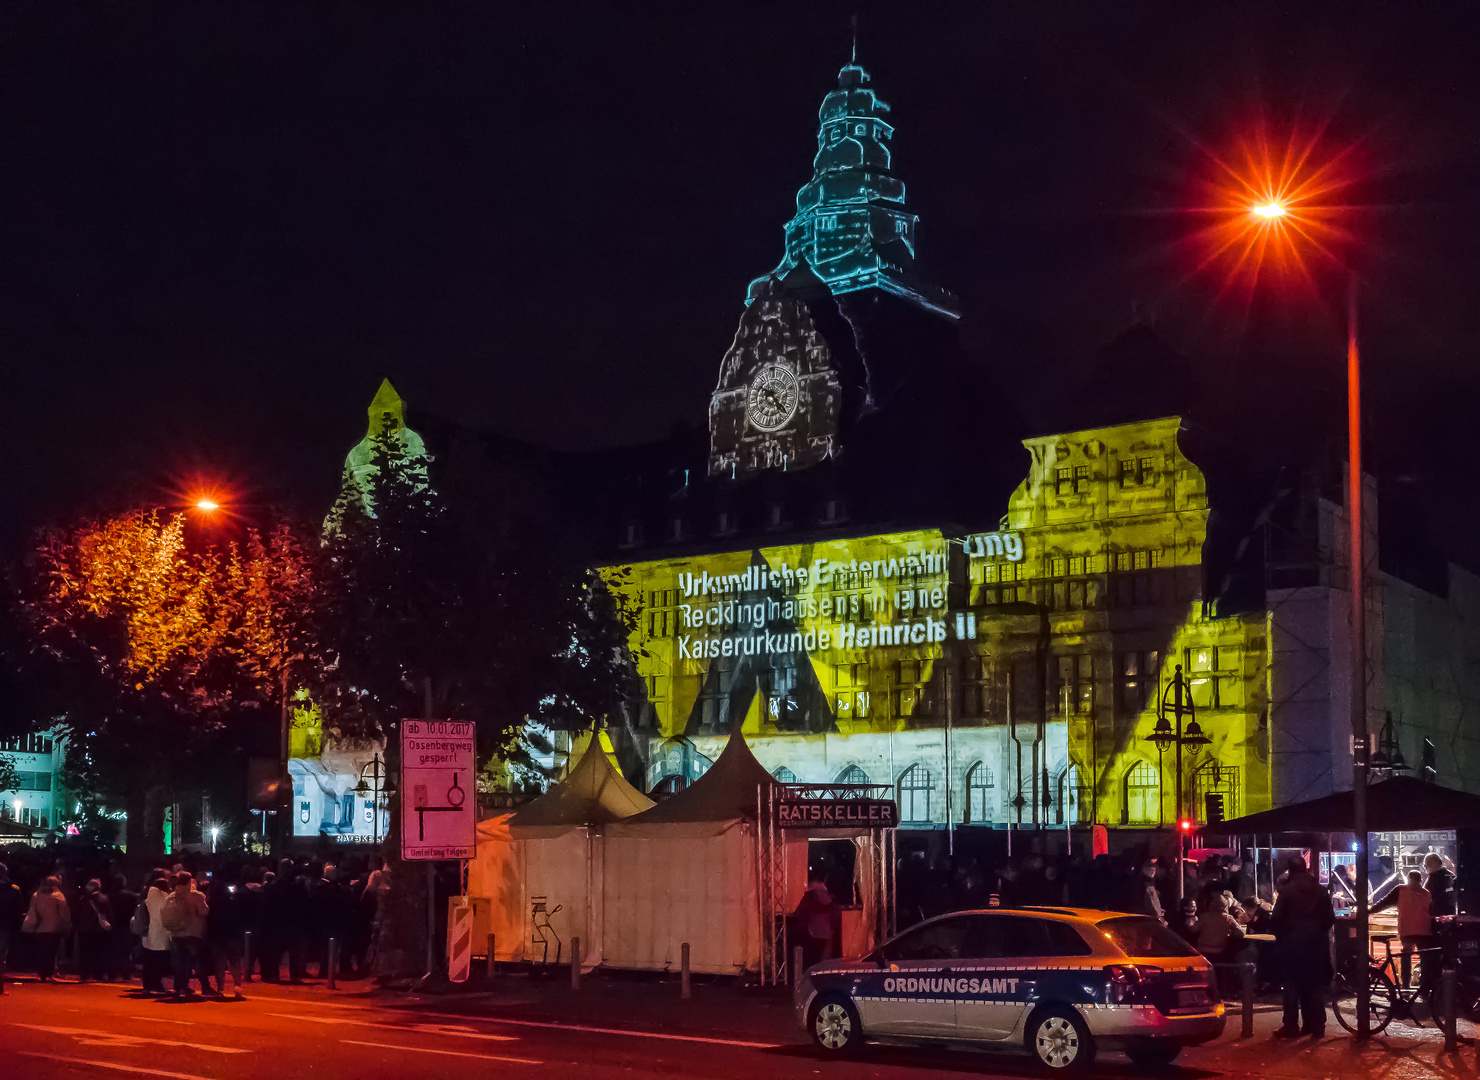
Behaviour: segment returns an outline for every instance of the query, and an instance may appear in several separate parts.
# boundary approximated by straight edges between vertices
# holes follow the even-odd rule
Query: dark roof
[[[1411,777],[1395,777],[1369,786],[1367,803],[1369,832],[1404,832],[1449,830],[1480,824],[1480,796],[1440,786]],[[1279,833],[1353,833],[1353,793],[1349,790],[1305,802],[1292,804],[1230,820],[1207,831],[1231,835]]]

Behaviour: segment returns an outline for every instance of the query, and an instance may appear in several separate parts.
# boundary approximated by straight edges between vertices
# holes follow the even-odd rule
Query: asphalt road
[[[334,1000],[312,988],[255,986],[245,1001],[199,1000],[175,1003],[141,997],[134,986],[21,983],[0,998],[0,1077],[8,1079],[145,1076],[190,1080],[271,1077],[276,1080],[300,1077],[391,1078],[496,1077],[517,1080],[578,1076],[593,1078],[696,1077],[753,1080],[757,1078],[914,1078],[996,1075],[1018,1078],[1037,1075],[1026,1058],[979,1053],[877,1047],[857,1062],[822,1061],[800,1039],[784,1042],[655,1031],[618,1031],[595,1024],[471,1016]],[[1136,1073],[1118,1059],[1096,1068],[1097,1075],[1129,1077]],[[1176,1074],[1189,1080],[1214,1075],[1199,1069],[1178,1069]]]

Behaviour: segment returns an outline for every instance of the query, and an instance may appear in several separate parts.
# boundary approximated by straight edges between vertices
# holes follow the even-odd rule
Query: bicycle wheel
[[[1366,1033],[1369,1037],[1381,1033],[1392,1022],[1394,1011],[1394,986],[1379,969],[1372,968],[1368,970],[1370,1000],[1368,1022]],[[1345,1029],[1354,1034],[1360,1034],[1358,1027],[1356,982],[1346,973],[1338,972],[1333,980],[1331,992],[1332,1010],[1337,1020]]]

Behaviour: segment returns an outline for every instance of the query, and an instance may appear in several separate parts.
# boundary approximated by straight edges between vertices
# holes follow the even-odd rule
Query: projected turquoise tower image
[[[770,277],[783,278],[800,264],[807,263],[835,296],[871,288],[892,293],[951,318],[960,317],[956,299],[949,292],[919,281],[914,274],[918,217],[905,208],[905,185],[892,172],[889,145],[895,130],[888,121],[890,107],[870,87],[870,75],[854,60],[840,69],[837,88],[825,96],[819,115],[818,149],[814,159],[812,180],[798,191],[796,215],[785,226],[785,255],[772,273],[750,283],[749,299],[753,300]]]

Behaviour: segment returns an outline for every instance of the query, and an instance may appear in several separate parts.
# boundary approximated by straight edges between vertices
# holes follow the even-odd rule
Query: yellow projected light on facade
[[[762,762],[784,780],[894,785],[906,824],[1169,825],[1176,819],[1174,766],[1150,741],[1158,688],[1181,663],[1211,745],[1185,764],[1186,809],[1199,819],[1214,794],[1228,817],[1266,804],[1269,763],[1261,727],[1265,638],[1261,617],[1219,616],[1203,603],[1201,563],[1208,513],[1202,473],[1178,451],[1176,417],[1151,422],[1028,440],[1030,473],[1012,496],[1000,530],[962,535],[917,530],[638,562],[608,579],[642,610],[631,642],[646,689],[642,721],[649,738],[649,786],[681,786],[700,773],[737,722]]]

